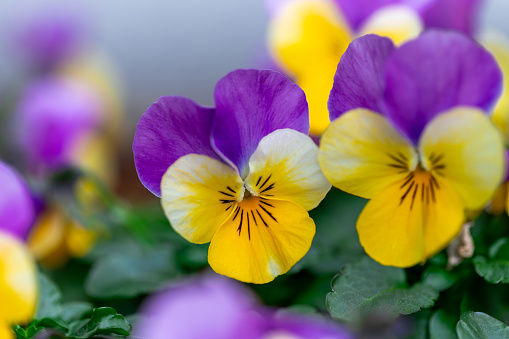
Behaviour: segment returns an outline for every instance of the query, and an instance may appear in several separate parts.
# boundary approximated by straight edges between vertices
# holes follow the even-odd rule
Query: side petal
[[[396,50],[387,61],[386,70],[386,88],[384,96],[384,103],[387,109],[387,115],[399,129],[407,135],[416,144],[425,125],[438,114],[456,106],[475,106],[487,112],[493,107],[501,91],[502,77],[500,70],[493,56],[474,41],[459,33],[451,31],[427,31],[418,38],[406,43]]]
[[[388,6],[402,3],[407,0],[354,0],[356,1],[348,0],[334,0],[337,5],[354,30],[358,30],[365,20],[369,17],[376,11],[384,7]]]
[[[468,209],[481,209],[493,195],[505,176],[505,152],[501,133],[484,113],[476,108],[460,107],[438,116],[425,128],[420,141],[421,161],[425,167],[448,181],[458,193]]]
[[[380,103],[385,87],[384,71],[388,57],[392,54],[395,49],[393,42],[389,39],[375,35],[367,35],[357,39],[352,42],[342,57],[338,65],[328,103],[329,112],[331,121],[348,111],[357,108],[366,108],[382,114],[384,110]]]
[[[318,148],[310,137],[290,129],[282,129],[272,133],[262,139],[249,161],[250,174],[246,179],[246,186],[252,194],[267,198],[289,200],[308,210],[315,208],[323,199],[331,187],[321,170],[318,161]]]
[[[397,46],[404,42],[417,37],[423,29],[423,24],[417,12],[413,10],[409,7],[404,5],[391,5],[378,10],[371,15],[362,26],[360,35],[373,34],[390,38]]]
[[[333,186],[352,194],[367,198],[372,198],[385,187],[389,184],[403,178],[417,166],[418,160],[416,153],[410,143],[395,130],[382,115],[363,109],[356,109],[343,115],[331,123],[329,127],[322,136],[318,158],[322,171]]]
[[[328,0],[295,0],[286,2],[271,19],[268,30],[268,43],[271,53],[279,64],[289,73],[299,79],[303,76],[310,75],[317,69],[328,68],[335,69],[336,65],[352,39],[348,27],[339,14],[333,2]]]
[[[206,243],[210,241],[217,229],[229,216],[236,209],[237,201],[242,200],[244,190],[242,181],[234,169],[216,160],[203,155],[189,154],[180,158],[170,166],[162,178],[161,189],[161,202],[164,212],[175,231],[189,241],[195,243]]]
[[[10,167],[0,161],[0,187],[2,187],[2,191],[0,195],[0,230],[11,234],[23,240],[27,235],[34,221],[35,213],[33,201],[29,191],[23,179]]]
[[[235,212],[218,230],[211,242],[208,256],[209,262],[214,271],[220,274],[245,282],[261,284],[270,282],[277,276],[285,273],[306,254],[310,247],[315,233],[315,224],[304,209],[293,202],[281,200],[270,200],[252,196],[244,199],[238,206]]]
[[[1,321],[6,321],[10,324],[19,323],[24,323],[30,320],[34,315],[37,302],[37,286],[36,269],[34,261],[29,252],[20,242],[6,233],[0,232],[0,267],[2,268],[0,279],[0,299],[5,307],[0,307],[0,317]]]
[[[168,168],[180,157],[191,153],[201,154],[213,158],[220,159],[213,149],[210,143],[211,132],[214,110],[202,107],[189,99],[181,97],[164,96],[160,98],[147,109],[140,119],[137,125],[133,143],[133,150],[136,169],[140,180],[147,189],[157,196],[161,196],[161,178]]]
[[[421,16],[425,24],[426,28],[436,28],[457,30],[469,35],[474,35],[477,27],[481,7],[483,0],[433,0],[426,2],[426,5],[421,8]]]
[[[238,169],[243,178],[247,175],[249,159],[263,137],[278,129],[287,128],[294,129],[305,134],[309,133],[309,116],[307,102],[303,91],[295,84],[278,72],[266,70],[238,70],[231,72],[218,82],[214,94],[216,109],[212,133],[212,142],[217,151],[224,156],[225,160]]]
[[[383,265],[401,267],[409,267],[421,263],[445,247],[460,232],[464,217],[464,211],[461,201],[450,185],[439,177],[434,177],[425,171],[415,171],[409,178],[399,180],[389,185],[377,194],[365,207],[358,218],[357,227],[360,242],[369,256]]]

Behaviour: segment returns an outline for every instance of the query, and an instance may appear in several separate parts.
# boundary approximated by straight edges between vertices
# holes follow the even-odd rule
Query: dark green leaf
[[[81,319],[84,314],[92,310],[93,306],[89,303],[85,302],[70,302],[63,305],[62,320],[67,323],[77,320]]]
[[[16,325],[12,328],[15,334],[17,339],[27,339],[27,335],[25,329],[18,325]]]
[[[89,319],[82,322],[81,326],[77,327],[70,335],[80,339],[90,338],[92,336],[101,334],[106,335],[110,335],[114,334],[124,336],[128,336],[132,330],[131,326],[122,315],[118,314],[113,308],[105,307],[97,308],[92,311]]]
[[[61,314],[61,299],[62,297],[59,289],[48,277],[43,274],[39,274],[39,300],[36,314],[34,319],[53,318],[58,318]]]
[[[89,295],[98,298],[121,297],[130,297],[149,292],[159,288],[176,276],[176,271],[174,256],[174,252],[172,248],[165,247],[139,251],[134,253],[120,253],[109,256],[97,262],[93,267],[87,278],[85,285],[85,289]]]
[[[456,328],[459,339],[509,339],[509,328],[502,322],[486,314],[479,312],[466,312],[461,315],[461,319],[457,324]]]
[[[364,258],[357,264],[345,267],[342,274],[333,281],[333,291],[327,295],[327,308],[332,316],[337,319],[351,321],[368,314],[382,314],[389,317],[394,317],[400,314],[410,314],[432,306],[438,297],[438,291],[423,283],[418,283],[409,288],[406,284],[405,273],[403,269],[383,266],[368,258]]]
[[[451,287],[457,281],[457,277],[449,271],[443,268],[434,266],[430,266],[423,274],[423,278],[422,279],[425,284],[439,291],[444,291]]]
[[[434,312],[430,319],[429,326],[429,331],[430,339],[456,339],[457,337],[456,333],[455,326],[457,322],[457,318],[449,314],[444,310],[439,310]]]

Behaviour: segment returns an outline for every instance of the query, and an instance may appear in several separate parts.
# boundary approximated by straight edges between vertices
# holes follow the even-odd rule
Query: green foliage
[[[327,295],[327,308],[332,316],[337,319],[349,321],[357,320],[364,316],[372,314],[382,314],[387,317],[395,317],[401,314],[410,314],[432,306],[438,297],[439,291],[426,283],[420,282],[411,286],[407,285],[404,269],[383,266],[366,257],[356,264],[347,266],[343,270],[342,274],[333,281],[332,292]]]
[[[457,320],[457,318],[453,316],[446,311],[442,309],[433,313],[429,321],[429,335],[430,339],[456,339],[457,337],[455,327]]]
[[[506,284],[509,283],[509,238],[501,238],[491,246],[489,250],[489,259],[483,256],[478,256],[474,258],[474,264],[476,272],[488,282],[494,284],[502,283]]]
[[[73,339],[83,339],[92,338],[96,336],[111,335],[126,337],[130,334],[132,327],[123,316],[117,313],[115,309],[108,307],[95,308],[90,304],[86,302],[71,302],[62,304],[62,297],[59,290],[50,279],[41,274],[39,278],[40,286],[39,304],[34,320],[25,328],[16,325],[13,329],[18,339],[28,339],[40,336],[46,333],[45,337],[55,336],[60,337],[64,336]]]
[[[461,319],[457,324],[457,332],[459,339],[509,339],[509,327],[502,322],[486,314],[478,312],[466,312],[461,315]]]

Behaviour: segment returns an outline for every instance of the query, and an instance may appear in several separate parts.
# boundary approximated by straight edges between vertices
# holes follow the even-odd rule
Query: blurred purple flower
[[[272,310],[257,304],[253,296],[240,284],[226,278],[211,275],[204,278],[176,286],[151,297],[142,307],[143,316],[135,328],[135,336],[154,339],[240,339],[267,339],[271,338],[312,339],[343,339],[352,338],[349,333],[335,324],[316,317],[311,318],[303,315],[277,314]]]
[[[56,77],[49,77],[38,80],[30,85],[23,94],[19,103],[17,114],[16,129],[17,137],[27,164],[31,171],[35,173],[46,170],[53,170],[70,164],[73,150],[84,137],[99,124],[100,114],[100,106],[97,98],[92,91],[81,85],[67,79]]]
[[[0,230],[12,234],[20,239],[24,239],[33,223],[35,214],[34,207],[30,193],[24,181],[12,168],[0,161],[0,186],[2,189],[0,192]]]

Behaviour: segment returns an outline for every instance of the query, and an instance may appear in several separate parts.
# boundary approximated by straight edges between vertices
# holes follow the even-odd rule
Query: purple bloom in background
[[[0,230],[11,234],[21,239],[25,238],[34,220],[35,214],[32,199],[29,191],[23,179],[9,166],[0,161],[0,187],[2,188],[0,192]]]
[[[46,170],[53,170],[70,164],[73,150],[84,136],[98,125],[100,117],[100,106],[97,98],[92,91],[82,85],[66,79],[57,77],[48,77],[36,81],[30,85],[22,95],[17,109],[16,126],[17,139],[23,151],[23,155],[29,168],[36,173]]]
[[[135,328],[135,336],[154,339],[266,339],[343,339],[352,338],[349,333],[335,324],[324,319],[290,314],[276,315],[274,311],[257,304],[253,296],[240,284],[222,277],[209,275],[200,279],[181,284],[151,297],[142,307],[142,316]]]
[[[22,58],[39,70],[45,70],[50,69],[72,57],[77,53],[84,40],[84,27],[85,25],[83,11],[79,11],[74,7],[63,7],[59,8],[45,8],[39,11],[31,13],[28,15],[23,11],[24,16],[19,18],[13,25],[14,35],[12,36],[14,47]]]

